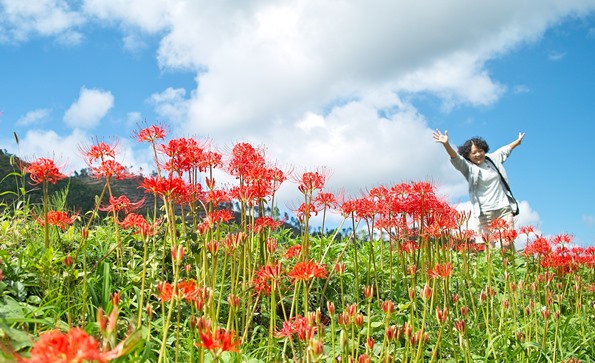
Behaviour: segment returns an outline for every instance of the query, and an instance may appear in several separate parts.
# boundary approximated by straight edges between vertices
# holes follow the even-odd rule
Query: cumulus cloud
[[[178,126],[180,128],[184,128],[182,126],[187,119],[188,111],[188,100],[185,98],[186,90],[180,88],[176,89],[169,87],[165,91],[151,95],[148,101],[152,105],[159,116],[168,120],[173,124]]]
[[[52,110],[45,108],[43,109],[38,109],[31,111],[27,112],[25,115],[21,117],[16,121],[16,125],[21,126],[30,126],[44,121],[48,119]]]
[[[466,199],[466,182],[452,168],[441,148],[433,142],[427,121],[404,95],[427,94],[437,96],[446,112],[462,104],[482,107],[494,104],[506,92],[526,92],[527,87],[502,84],[489,73],[485,63],[528,42],[538,40],[547,28],[569,16],[580,16],[595,9],[594,1],[474,1],[456,0],[428,3],[367,0],[312,2],[299,0],[285,2],[262,0],[215,2],[204,0],[191,1],[129,0],[83,0],[76,12],[63,1],[45,0],[30,6],[16,0],[1,2],[8,14],[38,14],[40,10],[63,15],[64,22],[54,21],[54,33],[76,33],[81,23],[95,21],[122,29],[125,48],[133,50],[143,46],[143,34],[160,37],[156,58],[162,70],[189,70],[195,73],[196,87],[193,91],[172,87],[154,91],[148,100],[161,119],[172,123],[174,134],[206,135],[224,144],[243,140],[267,146],[267,153],[290,169],[298,170],[324,165],[333,171],[329,184],[331,188],[345,188],[351,195],[376,184],[389,184],[409,180],[430,179],[453,203]],[[65,114],[64,120],[70,127],[93,128],[114,105],[113,96],[108,92],[83,89],[79,98]],[[539,223],[539,216],[522,202],[519,223]],[[37,31],[9,20],[12,37],[25,37]],[[37,17],[25,18],[39,29]]]
[[[68,2],[59,0],[24,1],[18,0],[2,0],[0,3],[0,9],[3,15],[2,23],[0,21],[0,41],[9,42],[19,42],[28,40],[32,36],[52,36],[57,38],[57,40],[64,44],[78,44],[82,38],[81,33],[76,28],[85,23],[85,18],[79,13],[71,9]]]
[[[24,135],[20,135],[17,155],[27,160],[31,160],[40,157],[48,157],[56,159],[57,164],[62,165],[64,173],[69,173],[75,170],[79,170],[85,166],[79,150],[80,145],[89,137],[85,132],[75,128],[71,134],[64,136],[59,134],[54,131],[40,130],[29,130]],[[8,150],[14,150],[14,144],[8,140],[0,140],[0,144]]]
[[[111,92],[94,89],[88,89],[83,87],[80,92],[79,98],[71,105],[64,115],[64,120],[67,125],[73,128],[91,129],[94,128],[114,105],[114,98]]]

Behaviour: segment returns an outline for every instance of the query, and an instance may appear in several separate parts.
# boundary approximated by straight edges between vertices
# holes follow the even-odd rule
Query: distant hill
[[[0,202],[5,207],[13,204],[17,198],[17,195],[22,194],[22,187],[26,191],[26,195],[30,204],[42,204],[42,193],[41,186],[31,184],[29,178],[22,175],[22,169],[28,164],[16,156],[0,150]],[[66,198],[66,209],[82,213],[93,210],[95,206],[95,199],[101,195],[105,183],[105,179],[98,179],[89,175],[83,170],[70,177],[59,181],[54,185],[50,183],[49,188],[50,195],[59,191],[68,190]],[[143,179],[140,175],[128,179],[112,181],[111,185],[114,196],[126,195],[133,203],[146,196],[145,210],[140,209],[142,214],[153,207],[153,196],[145,193],[139,186]],[[103,198],[102,205],[108,204],[107,196]]]
[[[0,208],[9,208],[14,205],[18,195],[23,195],[18,190],[24,188],[30,205],[41,205],[43,196],[41,186],[32,186],[29,178],[22,175],[21,170],[27,163],[16,156],[0,149]],[[105,179],[98,179],[89,175],[87,171],[84,169],[79,172],[75,172],[73,176],[59,181],[55,185],[50,184],[49,189],[50,195],[68,189],[65,209],[83,214],[94,209],[95,205],[95,199],[101,195],[105,183]],[[145,215],[151,215],[153,210],[154,198],[152,194],[146,193],[139,187],[145,178],[141,176],[134,176],[127,179],[115,180],[110,183],[113,195],[117,197],[125,194],[132,203],[146,198],[144,205],[137,213]],[[291,235],[299,235],[299,227],[296,219],[292,218],[291,223],[284,223],[282,228],[292,230]],[[239,223],[240,219],[240,214],[234,211],[234,220]],[[109,202],[106,195],[101,204],[105,205]]]

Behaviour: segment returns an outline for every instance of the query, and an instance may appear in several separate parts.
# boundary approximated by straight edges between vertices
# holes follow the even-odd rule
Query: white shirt
[[[499,174],[491,163],[484,161],[479,166],[479,179],[476,187],[476,191],[481,211],[482,212],[501,209],[509,205],[508,199],[504,191]]]

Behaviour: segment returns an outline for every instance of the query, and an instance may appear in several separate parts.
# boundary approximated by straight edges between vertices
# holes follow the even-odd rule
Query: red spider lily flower
[[[298,184],[298,190],[304,194],[308,195],[312,195],[314,191],[323,189],[326,182],[330,175],[330,172],[326,168],[322,168],[318,170],[311,172],[305,172],[296,180]]]
[[[334,210],[339,207],[339,203],[336,198],[334,194],[329,192],[322,192],[317,194],[313,201],[314,204],[318,210],[329,209]]]
[[[337,263],[334,265],[334,269],[337,274],[344,274],[346,269],[346,267],[345,263]]]
[[[63,231],[69,226],[78,218],[78,214],[70,216],[64,211],[48,211],[47,216],[48,224],[59,227]],[[45,226],[45,222],[43,218],[38,218],[37,221],[41,226]]]
[[[411,254],[420,249],[421,247],[417,242],[413,241],[406,241],[402,243],[401,243],[399,247],[402,252]]]
[[[81,363],[91,361],[102,363],[117,358],[125,353],[122,346],[118,346],[114,350],[106,352],[102,352],[99,346],[99,342],[80,328],[73,328],[66,333],[61,332],[57,330],[53,330],[42,333],[37,341],[31,350],[29,358],[17,357],[18,362],[27,363],[48,363],[52,362],[75,363]]]
[[[162,196],[169,196],[182,197],[187,194],[187,188],[186,184],[183,179],[177,177],[173,177],[171,176],[167,178],[155,177],[149,178],[145,178],[139,187],[144,188],[146,193],[151,193]]]
[[[441,264],[436,264],[432,270],[431,268],[428,272],[428,276],[431,278],[441,278],[445,279],[451,276],[452,272],[452,267],[453,269],[452,263],[448,262],[449,263]]]
[[[288,248],[285,253],[284,256],[285,259],[290,259],[301,255],[302,246],[300,245],[295,245]]]
[[[103,142],[99,142],[89,147],[88,150],[81,149],[89,164],[95,163],[93,162],[97,161],[103,161],[107,159],[114,159],[116,155],[116,147],[110,145]]]
[[[534,227],[529,225],[525,226],[520,227],[519,232],[522,234],[526,234],[535,233]]]
[[[199,166],[201,170],[205,170],[207,169],[221,167],[223,166],[222,161],[222,156],[220,153],[212,151],[207,151],[203,152],[201,160],[199,162]]]
[[[25,173],[29,174],[29,176],[32,182],[32,185],[37,185],[41,183],[49,182],[55,184],[59,180],[66,178],[67,176],[61,173],[53,160],[46,158],[38,158],[29,165],[25,167]]]
[[[326,265],[322,264],[318,264],[313,261],[309,260],[307,261],[298,262],[288,274],[288,276],[292,279],[294,283],[298,281],[306,281],[310,280],[314,278],[325,278],[327,275],[326,269]]]
[[[218,206],[219,204],[227,202],[231,200],[231,198],[229,194],[224,190],[216,189],[212,189],[207,192],[205,196],[206,201],[212,203],[213,205]]]
[[[531,256],[535,254],[542,255],[549,255],[553,250],[551,245],[549,241],[545,238],[540,236],[533,241],[527,244],[524,249],[523,254],[526,256]]]
[[[283,326],[277,334],[278,337],[287,337],[291,338],[295,334],[299,340],[304,341],[309,340],[315,336],[317,329],[316,325],[311,323],[307,318],[300,315],[291,318],[283,322]]]
[[[492,221],[488,227],[489,230],[492,231],[506,230],[510,228],[510,225],[504,219],[498,218]]]
[[[220,209],[213,211],[210,213],[208,213],[206,218],[211,226],[221,223],[224,223],[234,219],[234,216],[232,211],[228,209]]]
[[[269,229],[274,230],[279,227],[285,222],[281,221],[275,221],[273,218],[269,217],[260,217],[255,220],[254,225],[254,229],[255,233],[259,233],[266,229],[267,228],[271,228]]]
[[[137,132],[134,133],[138,142],[153,142],[157,140],[165,139],[166,135],[166,131],[164,127],[156,125],[151,125],[151,126],[141,129]]]
[[[205,170],[200,168],[200,163],[204,152],[205,144],[199,144],[194,138],[178,138],[170,140],[167,144],[160,145],[160,150],[168,156],[169,160],[165,163],[164,168],[171,173],[177,173],[180,175],[184,172],[188,171],[193,168],[199,168],[199,172]]]
[[[143,236],[141,237],[146,237],[151,236],[155,234],[157,230],[157,226],[159,225],[160,221],[156,221],[155,223],[149,224],[146,220],[144,216],[133,213],[128,213],[123,221],[118,223],[125,229],[133,228],[137,231],[134,233]]]
[[[98,166],[94,166],[90,167],[92,174],[98,179],[103,178],[110,179],[114,178],[118,180],[124,179],[132,177],[132,176],[122,164],[114,160],[109,159],[105,160],[102,160]]]
[[[164,283],[160,282],[157,285],[157,290],[159,294],[158,299],[162,302],[164,302],[171,301],[175,296],[172,283],[166,282]]]
[[[123,195],[122,196],[115,198],[111,195],[109,199],[109,204],[105,206],[100,208],[100,210],[108,212],[117,212],[122,210],[126,213],[130,213],[130,212],[141,208],[144,203],[146,198],[144,197],[140,200],[136,202],[131,202],[127,196]]]
[[[564,246],[572,242],[573,237],[571,235],[567,234],[558,234],[560,235],[555,235],[552,239],[552,243],[555,245],[559,245]]]
[[[202,306],[205,300],[209,298],[209,294],[207,289],[203,287],[199,287],[194,280],[184,280],[174,285],[168,282],[159,282],[157,285],[158,297],[161,302],[167,302],[173,300],[185,300],[189,303],[195,303],[198,307]]]
[[[274,264],[268,264],[262,267],[255,273],[255,277],[253,281],[255,292],[259,293],[263,293],[268,296],[276,286],[282,275],[283,271],[282,265],[279,263]]]
[[[302,203],[296,212],[299,221],[302,222],[306,219],[306,217],[310,218],[314,215],[318,215],[318,211],[316,210],[315,206],[309,203]]]
[[[340,209],[341,209],[341,214],[345,217],[352,217],[355,212],[356,206],[356,204],[354,200],[349,200],[343,202]]]
[[[238,352],[238,348],[241,344],[241,340],[235,336],[235,332],[232,330],[229,331],[218,327],[214,330],[208,329],[201,330],[199,334],[202,341],[194,344],[197,346],[203,347],[211,352],[214,357],[219,357],[222,352]]]
[[[232,157],[228,166],[230,174],[240,179],[244,179],[249,170],[255,167],[264,167],[265,164],[264,151],[254,148],[250,143],[237,143],[232,150]]]

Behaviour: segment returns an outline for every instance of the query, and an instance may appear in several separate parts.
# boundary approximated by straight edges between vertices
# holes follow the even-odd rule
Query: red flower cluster
[[[235,336],[235,332],[232,330],[228,330],[218,327],[213,330],[211,328],[207,328],[200,330],[199,334],[202,341],[194,345],[203,347],[211,352],[214,357],[219,357],[222,352],[238,352],[238,348],[241,344],[241,340]]]
[[[160,221],[150,224],[146,220],[144,216],[133,213],[129,213],[122,222],[119,223],[123,228],[127,229],[132,228],[137,231],[134,233],[141,235],[142,237],[146,237],[154,235],[157,229],[157,227]]]
[[[69,226],[78,218],[78,214],[70,216],[64,211],[48,211],[47,216],[49,226],[50,225],[57,226],[63,231]],[[37,222],[42,226],[46,225],[45,224],[44,218],[37,218]]]
[[[310,280],[314,278],[325,278],[327,275],[326,269],[326,265],[322,264],[318,264],[313,261],[310,260],[298,262],[288,274],[288,276],[292,279],[294,283],[298,281],[306,281]]]
[[[232,188],[229,194],[234,198],[241,200],[251,205],[265,198],[272,196],[286,179],[284,172],[278,168],[273,166],[268,166],[265,160],[263,151],[255,148],[251,145],[247,143],[237,143],[232,150],[232,157],[228,166],[228,170],[230,174],[240,180],[240,185]]]
[[[296,335],[300,341],[307,341],[311,339],[316,335],[317,329],[316,325],[311,323],[308,318],[298,315],[287,320],[283,322],[283,327],[278,331],[277,336],[280,337],[286,337],[290,338]]]
[[[195,280],[184,280],[174,285],[168,282],[162,283],[161,282],[157,284],[158,297],[160,301],[165,302],[173,300],[185,300],[189,303],[193,304],[200,310],[204,306],[204,302],[211,296],[207,288],[198,286]]]
[[[98,341],[79,328],[73,328],[69,332],[65,333],[56,330],[52,330],[41,334],[38,340],[31,350],[29,358],[17,357],[17,361],[25,363],[82,363],[88,361],[107,362],[118,357],[119,353],[116,349],[106,352],[101,352]]]
[[[163,127],[155,125],[151,125],[151,126],[144,128],[140,130],[136,133],[136,137],[138,142],[153,142],[159,139],[164,139],[166,135],[166,131]]]
[[[428,276],[431,278],[440,278],[445,279],[451,276],[453,267],[452,263],[448,262],[449,263],[440,264],[436,264],[433,268],[428,271]]]
[[[33,185],[48,182],[55,184],[59,180],[66,178],[66,175],[61,173],[53,160],[46,158],[38,158],[30,164],[25,168],[25,173],[28,173]]]
[[[112,179],[110,178],[122,179],[130,177],[130,175],[122,164],[115,160],[117,152],[115,146],[112,146],[103,142],[97,141],[95,144],[90,146],[88,150],[82,149],[81,150],[86,158],[86,161],[92,174],[97,178],[101,178]]]
[[[269,264],[262,267],[255,273],[255,277],[253,281],[254,288],[256,293],[262,293],[266,295],[270,295],[273,288],[273,284],[276,284],[282,276],[283,270],[282,266],[279,262],[275,264]]]

